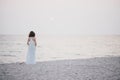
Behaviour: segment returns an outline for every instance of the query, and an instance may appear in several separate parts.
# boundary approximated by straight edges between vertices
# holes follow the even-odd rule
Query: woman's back
[[[29,37],[28,41],[28,45],[35,45],[36,47],[36,38],[34,37]]]
[[[29,37],[29,45],[35,45],[35,38],[33,37]]]

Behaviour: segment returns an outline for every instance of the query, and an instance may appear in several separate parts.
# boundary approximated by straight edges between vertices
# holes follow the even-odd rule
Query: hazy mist
[[[29,31],[34,30],[36,33],[41,34],[120,34],[120,0],[0,0],[0,34],[27,34]]]

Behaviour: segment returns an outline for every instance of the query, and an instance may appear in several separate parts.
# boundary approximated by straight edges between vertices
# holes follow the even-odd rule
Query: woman
[[[35,58],[35,52],[37,43],[36,42],[35,33],[32,31],[30,31],[28,38],[27,44],[28,46],[28,52],[26,58],[26,64],[35,64],[36,63]]]

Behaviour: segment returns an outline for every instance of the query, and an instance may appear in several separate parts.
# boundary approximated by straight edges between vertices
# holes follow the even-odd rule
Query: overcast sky
[[[120,0],[0,0],[0,34],[26,34],[30,31],[33,30],[37,33],[42,34],[120,34]]]

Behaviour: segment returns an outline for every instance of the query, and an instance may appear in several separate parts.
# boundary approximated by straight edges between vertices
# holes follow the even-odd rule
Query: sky
[[[66,34],[103,34],[120,34],[120,0],[0,0],[0,34],[26,34],[30,31],[32,30],[39,34],[57,34],[55,35],[61,34],[65,35]]]

